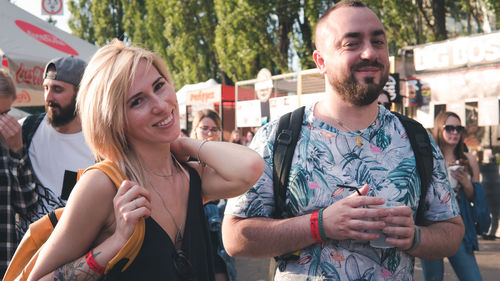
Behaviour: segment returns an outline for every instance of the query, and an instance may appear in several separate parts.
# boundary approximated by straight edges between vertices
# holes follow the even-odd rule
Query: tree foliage
[[[195,83],[213,78],[222,83],[231,84],[236,81],[254,78],[262,67],[268,68],[274,74],[286,73],[295,70],[315,67],[312,57],[315,25],[320,15],[335,1],[320,0],[148,0],[69,0],[68,5],[72,15],[68,24],[75,35],[100,46],[108,42],[114,37],[143,46],[160,54],[171,71],[178,88],[187,83]],[[390,53],[396,55],[400,47],[425,43],[462,35],[483,32],[492,13],[498,18],[492,29],[500,27],[500,1],[493,0],[364,0],[365,4],[376,12],[386,28]]]

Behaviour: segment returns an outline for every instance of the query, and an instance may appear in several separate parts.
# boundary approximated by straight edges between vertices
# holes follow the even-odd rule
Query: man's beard
[[[370,104],[377,100],[380,93],[388,80],[388,75],[387,68],[377,62],[363,62],[351,67],[350,71],[351,75],[343,81],[336,79],[332,73],[328,72],[328,79],[330,84],[336,91],[344,101],[357,106],[365,106]],[[376,84],[373,77],[367,77],[364,79],[365,84],[359,83],[354,75],[356,69],[366,66],[372,66],[379,67],[382,71],[379,83]]]
[[[45,108],[46,110],[49,123],[54,127],[57,127],[65,125],[72,121],[76,116],[76,97],[73,97],[72,101],[71,102],[68,106],[64,107],[57,103],[46,103]],[[51,106],[59,109],[59,113],[57,114],[53,114],[55,113],[51,110],[47,110],[49,105]]]

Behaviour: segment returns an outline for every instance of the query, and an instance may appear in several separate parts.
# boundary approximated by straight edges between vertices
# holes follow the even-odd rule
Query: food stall
[[[8,69],[16,84],[18,98],[13,106],[29,111],[36,111],[35,108],[43,110],[44,101],[42,85],[44,68],[47,62],[54,58],[72,55],[88,61],[97,49],[95,46],[75,36],[63,31],[16,6],[6,1],[0,1],[0,51],[1,67]]]

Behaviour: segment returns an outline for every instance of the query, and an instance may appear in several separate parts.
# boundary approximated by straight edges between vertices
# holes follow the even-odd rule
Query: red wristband
[[[324,242],[321,237],[319,229],[319,225],[318,218],[319,210],[315,210],[317,211],[313,211],[310,217],[310,225],[312,236],[315,241],[319,243],[323,243]]]
[[[105,268],[99,265],[95,260],[92,253],[92,250],[90,250],[85,256],[85,258],[86,262],[90,269],[97,273],[104,276]]]

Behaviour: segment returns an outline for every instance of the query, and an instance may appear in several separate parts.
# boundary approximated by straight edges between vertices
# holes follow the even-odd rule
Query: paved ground
[[[496,281],[500,280],[500,240],[498,237],[496,241],[486,241],[479,238],[480,247],[480,251],[475,253],[481,272],[484,281]],[[257,259],[241,258],[236,261],[238,272],[238,281],[268,281],[268,271],[269,259]],[[458,281],[451,267],[445,258],[445,276],[444,281]],[[423,281],[422,270],[417,258],[414,280],[417,281]]]

